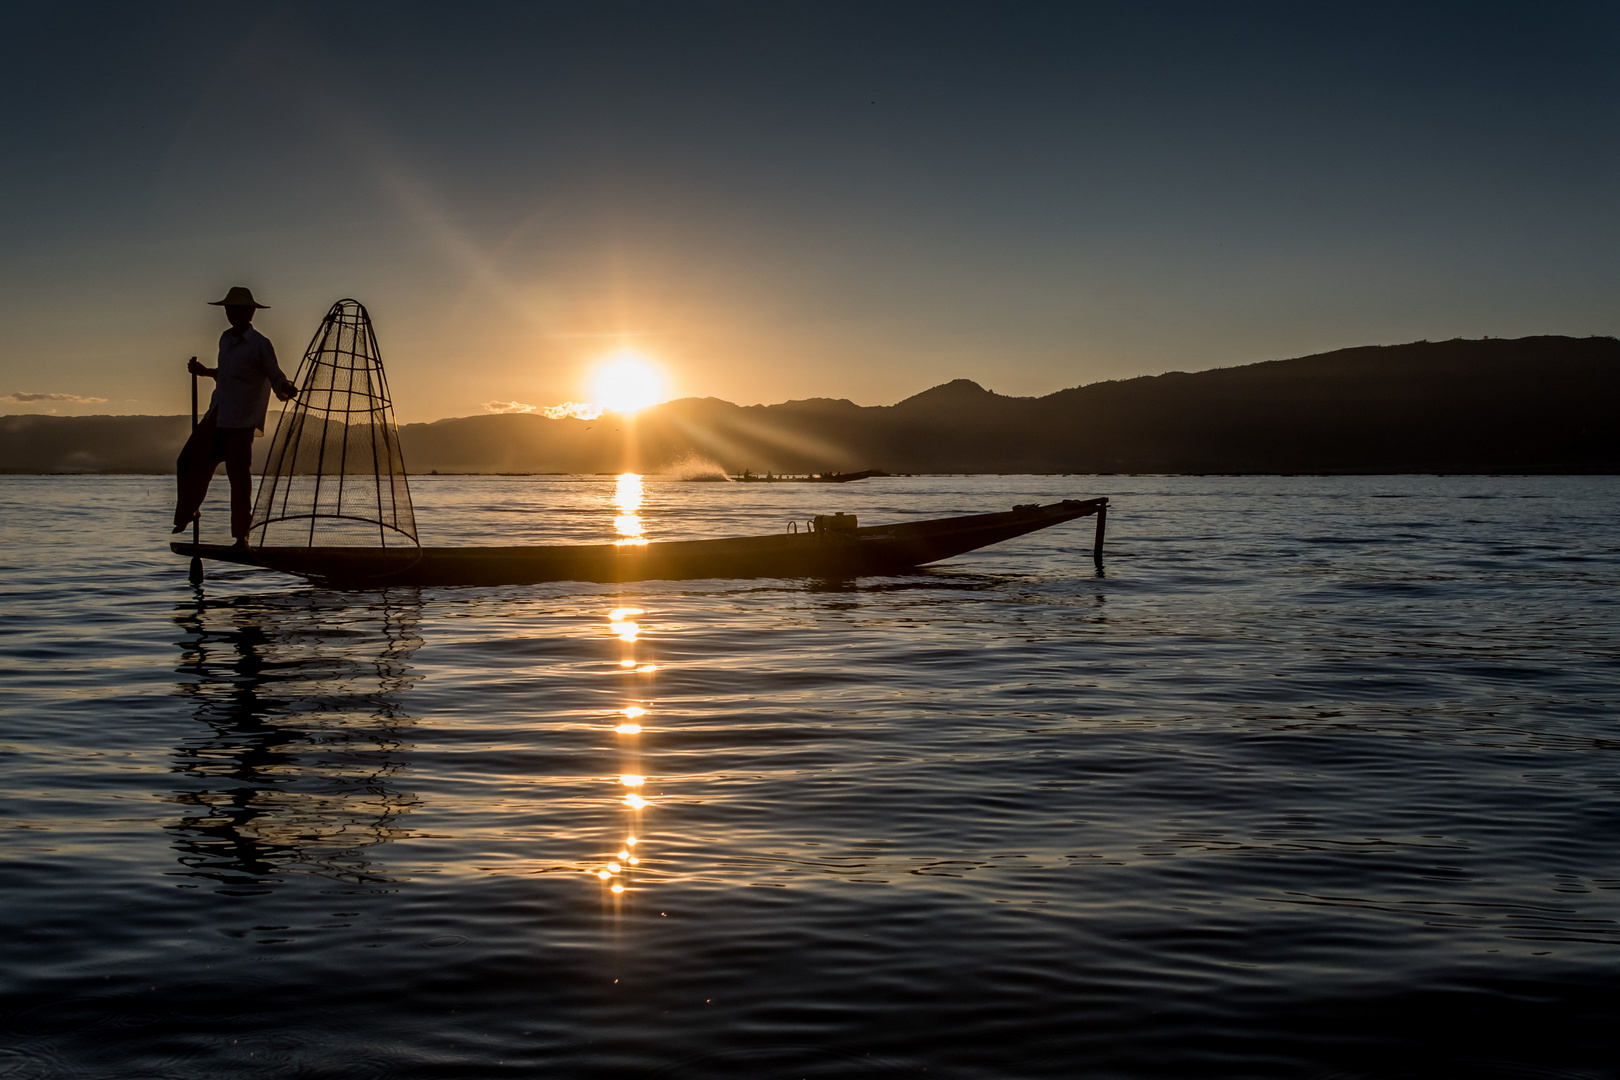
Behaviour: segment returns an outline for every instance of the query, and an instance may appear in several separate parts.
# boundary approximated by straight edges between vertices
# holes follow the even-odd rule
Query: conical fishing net
[[[294,378],[300,393],[282,415],[273,438],[255,504],[250,532],[257,546],[416,546],[417,540],[413,510],[390,397],[376,339],[366,308],[347,298],[334,304],[311,341]]]

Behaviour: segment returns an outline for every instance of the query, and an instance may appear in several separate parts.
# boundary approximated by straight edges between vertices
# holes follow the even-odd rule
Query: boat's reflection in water
[[[311,873],[356,884],[390,880],[375,858],[374,848],[404,833],[398,823],[419,801],[400,787],[412,718],[405,716],[400,698],[417,679],[408,658],[422,642],[416,631],[421,605],[414,594],[393,590],[360,607],[352,597],[316,591],[241,597],[204,597],[177,606],[174,619],[181,632],[176,693],[190,700],[198,729],[173,751],[172,768],[180,782],[170,799],[181,807],[180,820],[168,826],[186,877],[216,882],[224,892],[258,892],[293,873]]]

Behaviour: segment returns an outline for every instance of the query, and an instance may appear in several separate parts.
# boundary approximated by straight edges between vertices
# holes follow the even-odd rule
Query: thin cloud
[[[551,419],[568,419],[595,420],[601,416],[603,410],[598,406],[586,403],[566,402],[555,406],[545,407],[513,401],[506,402],[496,401],[484,402],[483,407],[486,412],[496,414],[539,414]]]
[[[0,402],[15,404],[27,404],[43,402],[59,402],[77,404],[87,404],[104,403],[107,399],[103,397],[85,396],[68,393],[29,393],[21,391],[6,395],[0,395]]]
[[[598,419],[604,411],[598,406],[586,403],[566,402],[559,405],[545,408],[540,410],[547,417],[553,419],[562,419],[571,418],[585,420],[593,420]]]

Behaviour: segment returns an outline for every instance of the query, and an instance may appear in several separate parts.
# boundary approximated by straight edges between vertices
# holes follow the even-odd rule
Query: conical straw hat
[[[256,302],[249,288],[241,286],[234,286],[229,289],[224,299],[209,303],[213,306],[228,306],[251,307],[258,309],[268,309],[269,305],[264,305]]]

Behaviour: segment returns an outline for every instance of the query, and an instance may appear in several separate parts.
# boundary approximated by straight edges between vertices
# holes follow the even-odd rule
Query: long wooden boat
[[[841,578],[895,574],[1091,514],[1098,518],[1093,554],[1100,560],[1108,498],[1021,505],[1011,511],[862,527],[849,514],[817,517],[814,529],[762,536],[624,545],[613,544],[500,547],[243,547],[177,542],[170,544],[176,554],[270,569],[341,587],[501,585],[562,581],[617,582],[664,579],[772,577]]]

